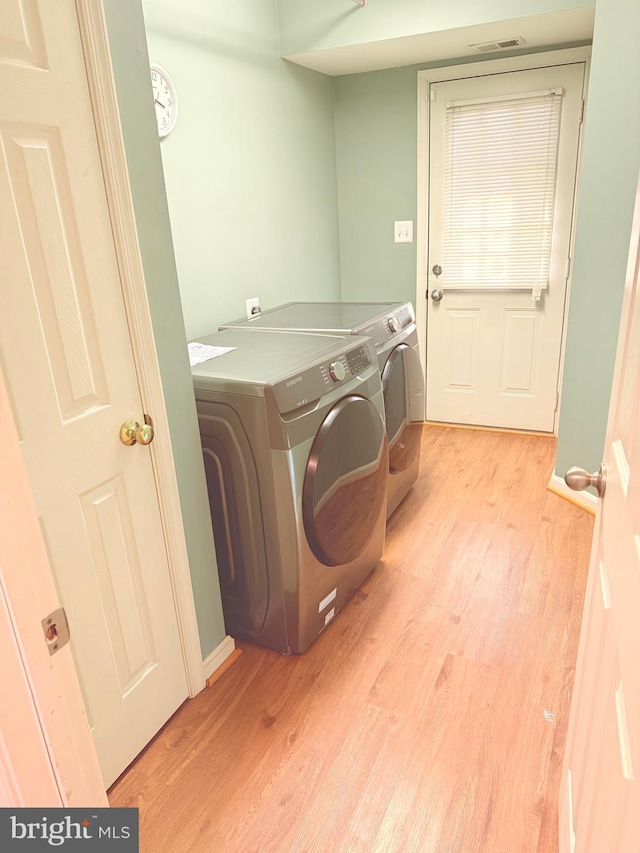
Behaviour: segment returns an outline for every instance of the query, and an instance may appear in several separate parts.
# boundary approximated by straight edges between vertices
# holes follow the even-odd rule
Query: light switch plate
[[[413,242],[413,220],[407,220],[405,221],[394,221],[394,242],[399,243],[409,243]]]

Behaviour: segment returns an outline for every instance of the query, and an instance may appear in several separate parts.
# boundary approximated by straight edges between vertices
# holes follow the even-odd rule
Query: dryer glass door
[[[383,422],[376,408],[370,401],[352,394],[340,400],[331,410],[323,422],[314,441],[308,461],[303,490],[303,516],[306,535],[313,554],[323,563],[330,566],[344,565],[356,559],[365,549],[380,519],[384,517],[386,502],[386,482],[388,463],[387,441]]]
[[[405,471],[420,452],[422,428],[421,423],[410,421],[409,380],[410,372],[417,370],[421,373],[421,368],[416,352],[406,344],[399,344],[389,355],[382,374],[386,426],[389,443],[389,471],[393,474]]]

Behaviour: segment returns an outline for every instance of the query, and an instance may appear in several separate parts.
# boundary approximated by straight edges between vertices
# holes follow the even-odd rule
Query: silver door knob
[[[573,467],[567,471],[564,478],[566,483],[572,490],[581,491],[589,487],[595,488],[600,498],[604,497],[606,486],[606,471],[605,466],[601,464],[597,472],[592,475],[584,469],[577,467]]]
[[[441,289],[434,289],[431,293],[431,297],[434,302],[438,302],[442,300],[443,296],[443,290]]]

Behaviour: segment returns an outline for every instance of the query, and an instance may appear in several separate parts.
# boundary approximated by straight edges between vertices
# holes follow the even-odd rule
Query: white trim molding
[[[111,220],[137,374],[145,412],[152,415],[156,434],[169,436],[169,429],[143,269],[120,121],[103,4],[94,0],[76,0],[81,37]],[[177,481],[170,441],[154,441],[150,448],[156,483],[189,693],[192,698],[204,688],[201,651]]]
[[[426,376],[427,343],[426,338],[427,316],[427,302],[426,293],[428,285],[427,271],[429,267],[428,250],[428,206],[430,165],[429,160],[429,110],[430,86],[436,83],[453,80],[582,62],[587,63],[587,78],[591,48],[588,46],[547,51],[516,56],[421,70],[417,72],[417,163],[416,270],[416,295],[415,299],[416,321],[423,370]],[[564,342],[566,335],[566,310],[561,357],[561,363],[564,358]],[[425,394],[425,420],[427,398]],[[569,281],[566,294],[568,301]],[[560,364],[560,377],[563,370]]]
[[[228,659],[235,649],[235,641],[231,636],[227,635],[209,655],[205,659],[202,666],[203,676],[204,682]]]
[[[596,513],[599,503],[598,497],[586,491],[575,491],[569,488],[563,478],[553,473],[547,487],[548,490],[569,501],[592,514]]]

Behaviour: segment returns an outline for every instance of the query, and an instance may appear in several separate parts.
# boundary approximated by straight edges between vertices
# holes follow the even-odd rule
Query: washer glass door
[[[410,370],[422,371],[416,351],[406,344],[399,344],[389,355],[382,374],[386,426],[389,443],[389,470],[391,474],[400,473],[408,468],[420,452],[422,424],[410,420],[410,405],[408,393]]]
[[[383,421],[374,405],[367,399],[351,394],[339,401],[331,410],[323,422],[312,445],[304,481],[302,500],[304,527],[310,547],[317,559],[329,566],[345,565],[354,560],[365,550],[380,519],[385,514],[388,460],[387,441]]]

